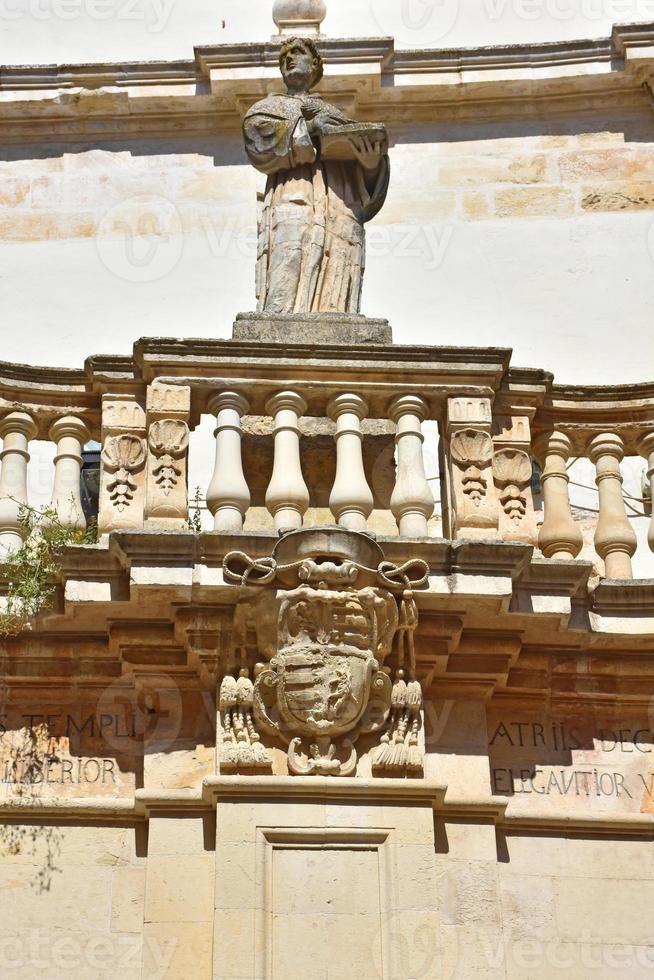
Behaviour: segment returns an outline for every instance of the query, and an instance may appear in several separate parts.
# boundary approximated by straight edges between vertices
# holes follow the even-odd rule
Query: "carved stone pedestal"
[[[233,330],[233,339],[258,342],[296,344],[315,344],[339,346],[369,344],[389,345],[393,343],[391,327],[386,319],[370,319],[362,315],[331,313],[272,314],[266,313],[242,313],[237,315]]]

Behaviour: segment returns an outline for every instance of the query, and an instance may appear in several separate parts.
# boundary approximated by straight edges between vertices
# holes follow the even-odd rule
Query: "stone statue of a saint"
[[[390,176],[387,133],[383,125],[355,122],[311,91],[323,76],[322,58],[311,38],[292,38],[281,47],[280,66],[288,92],[287,96],[270,96],[251,107],[244,120],[245,145],[251,163],[268,178],[260,226],[257,268],[258,311],[276,314],[334,312],[359,314],[365,258],[365,223],[377,214],[385,202]]]

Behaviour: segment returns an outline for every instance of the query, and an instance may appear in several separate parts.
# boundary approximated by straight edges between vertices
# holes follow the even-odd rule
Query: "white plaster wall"
[[[440,144],[422,144],[421,154],[400,136],[392,153],[392,185],[386,206],[369,228],[363,313],[390,319],[396,343],[513,347],[513,364],[552,370],[558,382],[584,384],[634,383],[653,379],[654,367],[654,229],[653,211],[470,221],[448,212],[451,192],[438,186],[437,167],[442,161]],[[215,147],[215,183],[195,203],[190,227],[183,234],[178,212],[187,205],[172,191],[155,189],[145,203],[143,195],[152,180],[148,156],[134,153],[132,162],[97,157],[110,182],[101,207],[108,217],[138,213],[131,235],[33,241],[1,244],[0,306],[4,324],[1,360],[79,367],[89,354],[127,353],[140,336],[229,337],[236,312],[255,308],[254,282],[257,174],[246,164],[237,163],[242,147],[226,143]],[[83,208],[84,185],[71,170],[64,207],[72,213]],[[32,164],[25,160],[3,164],[3,175],[31,176]],[[94,176],[94,161],[72,153],[74,167]],[[141,221],[140,210],[154,215],[159,235],[151,235]]]
[[[160,58],[191,58],[194,44],[267,39],[276,30],[271,17],[272,0],[0,0],[0,37],[1,61],[11,64],[155,59]],[[461,46],[608,36],[613,23],[654,20],[654,0],[329,0],[324,32],[332,36],[393,35],[400,47]]]
[[[415,229],[388,226],[390,244],[371,247],[364,293],[364,313],[390,319],[396,343],[513,347],[515,365],[552,369],[560,383],[594,384],[627,383],[651,380],[654,370],[654,264],[644,241],[651,219],[646,215],[585,217],[583,230],[575,221],[523,220],[454,227],[441,265],[428,269],[427,239],[406,243]],[[1,356],[3,360],[78,367],[89,354],[128,353],[139,336],[229,337],[235,312],[254,309],[253,263],[239,242],[230,244],[227,254],[217,255],[201,232],[160,246],[181,252],[175,268],[160,280],[136,283],[121,280],[105,267],[92,240],[3,245],[0,305],[4,325]],[[424,257],[403,256],[404,248],[425,249]],[[430,227],[436,237],[450,232],[442,225]],[[586,240],[582,251],[574,246],[580,235]]]

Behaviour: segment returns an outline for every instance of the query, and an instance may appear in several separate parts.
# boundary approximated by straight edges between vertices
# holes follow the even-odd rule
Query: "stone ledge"
[[[608,38],[451,49],[396,50],[392,38],[321,39],[327,69],[320,91],[328,98],[346,100],[354,113],[364,106],[384,123],[402,122],[408,104],[419,118],[432,122],[438,117],[451,121],[453,104],[459,119],[502,118],[518,113],[527,120],[533,116],[534,103],[546,96],[552,109],[571,112],[570,99],[577,98],[580,109],[605,112],[609,105],[618,110],[646,109],[648,99],[642,81],[654,60],[654,24],[616,25]],[[27,66],[4,65],[1,72],[5,106],[0,108],[0,129],[8,142],[26,142],[54,138],[67,143],[94,135],[100,119],[106,137],[178,134],[181,119],[186,133],[207,134],[240,124],[245,107],[281,84],[277,68],[279,42],[267,42],[195,46],[194,60]]]
[[[604,578],[595,588],[592,597],[592,607],[595,612],[604,616],[654,616],[654,579],[613,580]]]
[[[134,798],[91,797],[84,799],[57,797],[46,799],[6,798],[0,802],[0,823],[22,819],[71,821],[100,820],[129,825],[146,822],[153,816],[169,813],[211,813],[220,801],[256,801],[294,804],[300,802],[382,805],[431,805],[436,816],[442,820],[474,823],[487,822],[508,833],[547,831],[559,833],[610,835],[618,833],[630,837],[654,837],[654,814],[645,813],[579,812],[558,813],[551,809],[521,805],[511,798],[497,797],[447,797],[447,786],[430,780],[320,778],[316,777],[268,777],[210,776],[203,779],[202,790],[161,790],[156,792],[137,790]]]
[[[331,313],[293,314],[241,313],[237,315],[232,334],[234,340],[278,344],[313,344],[345,346],[374,344],[379,345],[389,345],[393,343],[391,327],[386,319],[370,319],[362,315]]]
[[[203,797],[207,801],[242,799],[267,801],[284,799],[331,803],[338,801],[364,802],[370,805],[392,801],[403,804],[430,804],[437,807],[443,804],[447,787],[443,784],[417,779],[362,779],[335,777],[324,779],[318,777],[213,776],[203,779]]]

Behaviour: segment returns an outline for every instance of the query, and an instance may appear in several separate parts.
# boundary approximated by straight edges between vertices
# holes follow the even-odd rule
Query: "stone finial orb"
[[[273,18],[279,29],[279,34],[319,34],[322,22],[325,18],[327,10],[325,0],[275,0],[273,7]]]

